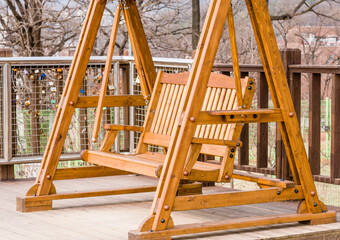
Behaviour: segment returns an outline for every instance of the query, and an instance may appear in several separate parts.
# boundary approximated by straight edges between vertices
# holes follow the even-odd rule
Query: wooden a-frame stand
[[[211,0],[192,68],[189,76],[185,93],[185,99],[178,108],[184,113],[176,121],[151,210],[150,215],[138,229],[129,233],[129,239],[170,239],[171,236],[203,232],[290,222],[304,222],[315,224],[334,222],[336,218],[335,212],[328,212],[326,207],[319,199],[316,191],[291,97],[265,0],[245,0],[246,2],[274,106],[267,118],[255,117],[268,112],[268,109],[244,110],[233,111],[233,123],[242,124],[246,122],[277,122],[280,128],[294,182],[294,187],[281,188],[276,187],[246,192],[222,193],[206,195],[175,196],[183,174],[183,170],[197,122],[203,124],[220,124],[227,123],[231,116],[227,111],[200,111],[209,78],[223,29],[232,0]],[[39,201],[30,200],[31,205],[27,207],[43,209],[44,204],[50,208],[50,200],[47,195],[55,192],[52,182],[54,178],[57,164],[71,119],[82,81],[106,2],[105,0],[92,0],[70,72],[45,153],[40,171],[36,183],[27,194],[36,196]],[[174,211],[210,208],[276,201],[282,201],[296,199],[301,199],[297,214],[268,216],[175,226],[170,215]],[[151,86],[155,74],[145,37],[134,1],[126,0],[127,8],[124,16],[130,32],[137,64],[143,65],[138,73],[142,75]],[[133,15],[130,9],[135,9]]]

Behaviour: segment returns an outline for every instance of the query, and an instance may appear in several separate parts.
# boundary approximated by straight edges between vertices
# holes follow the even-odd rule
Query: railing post
[[[258,123],[257,126],[257,168],[266,168],[268,165],[268,123]],[[257,102],[258,108],[268,108],[268,84],[266,80],[265,74],[264,72],[260,72],[259,74],[258,72],[258,80],[256,81],[257,87]]]
[[[338,184],[340,184],[340,128],[340,74],[333,74],[332,85],[332,104],[331,109],[332,107],[331,113],[332,111],[331,122],[331,169],[330,176],[332,180],[333,181]]]
[[[321,130],[320,126],[321,122],[321,110],[320,106],[321,100],[321,73],[310,73],[309,90],[309,124],[308,147],[308,153],[309,161],[311,166],[312,174],[315,175],[320,175],[320,142]]]
[[[243,144],[241,148],[239,148],[239,154],[238,161],[238,165],[249,165],[249,124],[245,123],[242,129],[242,131],[240,136],[240,140],[241,140]],[[241,72],[241,78],[243,78],[247,76],[249,76],[249,72]]]
[[[298,119],[300,118],[300,106],[301,102],[300,98],[301,94],[301,79],[300,75],[290,73],[289,65],[297,64],[301,64],[301,51],[298,49],[286,49],[280,52],[285,72],[288,82],[293,102]],[[278,124],[277,123],[276,140],[276,174],[277,178],[286,179],[291,179],[288,161],[287,158]]]
[[[3,130],[4,128],[3,135],[4,133],[3,139],[4,157],[5,161],[10,162],[12,157],[12,124],[11,120],[12,116],[12,107],[11,74],[11,68],[10,64],[5,64],[3,67],[3,110],[4,108],[3,117]],[[0,181],[9,181],[14,180],[14,165],[13,164],[9,165],[0,165]]]

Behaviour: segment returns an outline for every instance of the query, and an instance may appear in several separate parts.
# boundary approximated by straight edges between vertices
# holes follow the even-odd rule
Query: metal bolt
[[[257,114],[253,114],[253,117],[254,119],[257,118]]]
[[[295,189],[294,192],[297,193],[300,191],[297,189]]]
[[[280,195],[281,193],[281,191],[277,191],[277,195]]]
[[[235,152],[235,151],[234,147],[232,150],[231,148],[231,152]]]
[[[250,86],[249,85],[248,90],[251,90],[253,88]]]
[[[49,181],[51,179],[51,175],[47,175],[46,177]]]
[[[315,196],[315,191],[311,191],[310,195],[313,196]]]
[[[233,158],[233,154],[228,155],[231,157],[229,158]]]
[[[195,117],[191,117],[188,119],[192,122],[195,122],[196,118]]]
[[[240,143],[238,142],[237,141],[236,146],[240,146]]]
[[[250,79],[249,84],[252,85],[253,83],[252,79],[251,81]]]
[[[36,194],[33,194],[33,196],[36,196]]]
[[[225,175],[224,179],[225,177],[225,180],[228,180],[230,178],[229,175]]]
[[[184,176],[188,176],[189,174],[189,172],[188,171],[184,171],[183,174]]]
[[[230,118],[233,119],[234,119],[234,115],[230,115]]]
[[[294,116],[294,112],[290,112],[289,115],[289,117],[293,117]]]
[[[151,229],[147,231],[151,232],[154,230]]]
[[[161,223],[165,223],[165,219],[161,219]]]
[[[171,208],[167,205],[165,205],[164,208],[165,211],[167,211]]]
[[[322,210],[322,213],[326,213],[327,211],[326,210]]]
[[[71,101],[70,100],[69,105],[73,106],[75,104],[73,103],[75,102]]]
[[[313,205],[315,207],[317,207],[317,203],[315,201]]]

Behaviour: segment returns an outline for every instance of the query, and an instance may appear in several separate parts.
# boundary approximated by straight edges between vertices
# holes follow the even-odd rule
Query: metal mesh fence
[[[42,155],[48,139],[49,132],[51,131],[55,115],[58,105],[68,73],[69,65],[58,65],[22,66],[18,65],[11,68],[12,94],[12,134],[13,156],[16,157]],[[95,113],[93,108],[77,108],[74,113],[72,120],[64,146],[63,153],[77,153],[89,147],[91,136],[89,136],[93,126]],[[103,65],[89,65],[79,95],[84,96],[98,95],[103,72]],[[112,122],[114,111],[108,108],[103,111],[102,122]],[[109,81],[108,95],[114,95],[113,69]],[[103,133],[101,132],[99,139],[102,139]]]
[[[156,71],[162,71],[166,73],[173,73],[173,74],[182,72],[189,71],[189,65],[179,66],[160,65],[156,65]],[[147,110],[147,106],[138,106],[134,108],[135,119],[134,124],[137,126],[143,126],[144,121]],[[141,94],[141,89],[138,78],[137,71],[134,67],[133,70],[133,94]],[[160,147],[154,146],[150,146],[150,151],[159,152],[163,151],[164,150]],[[134,146],[136,149],[140,134],[141,133],[135,133],[134,136]]]

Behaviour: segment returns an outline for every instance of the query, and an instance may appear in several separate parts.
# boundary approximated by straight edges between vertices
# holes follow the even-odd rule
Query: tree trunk
[[[197,46],[199,40],[200,30],[200,0],[192,0],[192,50],[194,50],[198,47]]]

